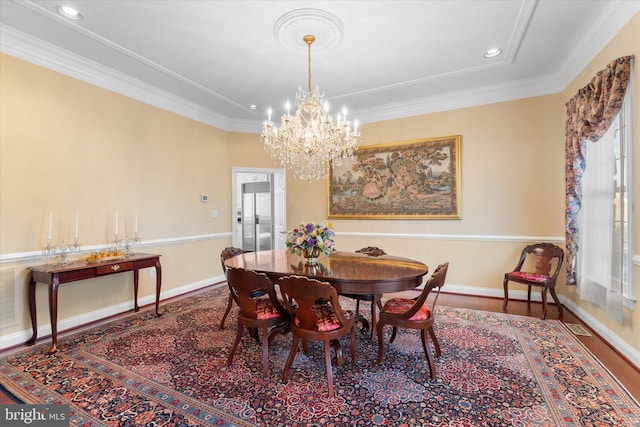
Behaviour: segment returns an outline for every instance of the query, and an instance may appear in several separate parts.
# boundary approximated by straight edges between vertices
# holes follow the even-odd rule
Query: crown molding
[[[551,94],[561,92],[615,36],[640,9],[640,1],[611,1],[592,29],[580,42],[554,74],[535,78],[481,87],[435,96],[382,105],[355,112],[362,123],[370,123],[407,117]],[[166,91],[137,80],[28,35],[4,24],[0,24],[0,51],[32,63],[67,75],[97,86],[214,127],[233,132],[260,133],[261,124],[252,120],[235,120],[171,94]],[[523,17],[529,16],[534,9],[523,10]]]
[[[640,10],[640,1],[619,0],[610,2],[591,29],[567,57],[563,64],[559,68],[556,73],[558,78],[561,82],[561,90],[564,90],[597,55]]]
[[[156,87],[101,65],[24,33],[4,24],[0,24],[0,52],[4,53],[105,89],[203,123],[226,130],[231,130],[230,120],[214,111],[204,108]]]
[[[471,107],[552,94],[561,91],[560,81],[554,75],[548,75],[535,78],[479,87],[425,98],[416,99],[405,102],[389,104],[368,109],[357,110],[358,119],[363,123],[369,123],[395,119]]]

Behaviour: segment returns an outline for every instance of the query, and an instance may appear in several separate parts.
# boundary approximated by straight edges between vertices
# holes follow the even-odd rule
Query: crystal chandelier
[[[311,45],[315,40],[314,35],[305,35],[302,40],[308,45],[308,93],[299,86],[296,98],[297,110],[294,115],[290,115],[290,107],[288,101],[286,106],[287,112],[281,116],[281,123],[278,128],[271,120],[272,109],[268,109],[268,117],[264,124],[261,140],[272,159],[277,160],[298,178],[309,181],[324,178],[328,175],[330,164],[338,166],[353,156],[353,152],[357,150],[360,139],[356,120],[352,128],[350,121],[346,121],[346,108],[334,118],[328,114],[328,104],[325,100],[325,96],[318,87],[311,91]]]

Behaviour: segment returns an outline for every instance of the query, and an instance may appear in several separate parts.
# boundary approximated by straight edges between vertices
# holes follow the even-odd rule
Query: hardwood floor
[[[564,323],[577,323],[588,329],[592,336],[577,336],[578,340],[583,343],[620,382],[636,399],[640,399],[640,370],[630,363],[601,338],[592,331],[565,307],[564,314],[560,321]],[[502,312],[502,299],[441,293],[438,304],[442,305],[498,312]],[[510,300],[508,307],[508,313],[534,317],[539,317],[541,313],[541,303],[533,303],[529,306],[526,302]],[[547,317],[551,319],[558,318],[557,309],[553,303],[549,305]],[[0,404],[9,404],[14,403],[11,398],[0,390]],[[17,351],[14,347],[11,352]]]

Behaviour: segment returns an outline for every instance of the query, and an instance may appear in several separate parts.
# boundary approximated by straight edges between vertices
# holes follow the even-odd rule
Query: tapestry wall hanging
[[[350,219],[460,219],[460,135],[366,146],[359,147],[352,161],[336,167],[332,165],[327,179],[328,211],[329,218]]]

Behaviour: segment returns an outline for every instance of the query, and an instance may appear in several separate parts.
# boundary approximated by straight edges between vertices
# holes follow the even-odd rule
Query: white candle
[[[137,234],[139,230],[138,229],[138,215],[136,211],[135,216],[135,233]]]
[[[116,211],[115,218],[115,229],[114,234],[117,235],[118,235],[118,211]]]
[[[51,240],[52,236],[52,210],[50,210],[49,220],[48,235],[48,239]]]
[[[78,239],[79,235],[79,213],[77,210],[76,214],[75,229],[75,238]]]

